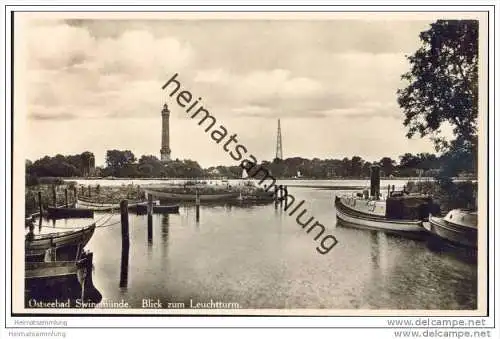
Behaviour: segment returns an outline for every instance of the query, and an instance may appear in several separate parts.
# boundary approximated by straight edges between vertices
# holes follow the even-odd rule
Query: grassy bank
[[[39,205],[38,192],[42,193],[41,194],[42,207],[45,209],[49,206],[54,206],[54,197],[53,188],[56,192],[56,201],[55,205],[58,206],[65,204],[65,189],[68,189],[68,200],[71,204],[75,199],[73,186],[75,188],[75,183],[70,183],[68,184],[57,185],[47,184],[42,184],[27,186],[25,192],[25,212],[26,216],[28,216],[39,211]]]
[[[54,206],[54,195],[53,191],[55,188],[56,194],[55,206],[60,206],[66,204],[65,190],[68,189],[68,202],[71,203],[75,201],[75,187],[76,189],[76,196],[97,202],[104,203],[118,203],[124,199],[137,200],[143,196],[139,190],[139,186],[133,185],[125,185],[113,187],[101,187],[100,185],[92,186],[78,186],[74,183],[58,184],[39,184],[26,187],[25,196],[25,215],[28,216],[39,211],[38,191],[41,195],[42,206],[45,210],[49,206]]]

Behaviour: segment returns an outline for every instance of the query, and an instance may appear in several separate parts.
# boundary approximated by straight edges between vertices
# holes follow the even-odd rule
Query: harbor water
[[[132,308],[142,308],[145,299],[160,300],[164,309],[168,303],[184,303],[187,308],[190,304],[211,302],[236,303],[242,308],[383,309],[412,309],[469,310],[477,308],[477,264],[453,249],[437,251],[424,240],[414,240],[388,235],[384,233],[350,228],[337,223],[333,201],[334,195],[353,191],[331,189],[332,181],[318,181],[310,182],[295,180],[281,183],[290,185],[288,190],[296,199],[303,200],[308,215],[324,225],[327,233],[335,236],[339,243],[326,254],[320,254],[317,249],[319,243],[295,222],[295,218],[273,204],[257,206],[219,205],[202,205],[198,223],[193,205],[181,205],[179,214],[153,215],[152,228],[148,230],[148,216],[129,213],[130,245],[128,265],[122,272],[121,232],[119,210],[112,214],[95,214],[95,220],[105,221],[108,226],[97,228],[87,247],[94,255],[93,282],[105,301],[126,301]],[[88,224],[88,219],[43,221],[42,232]],[[343,181],[336,186],[354,186],[365,185],[365,181]],[[400,188],[406,181],[382,181],[382,187],[393,184]],[[102,181],[80,183],[107,185]],[[110,181],[120,185],[124,182]]]

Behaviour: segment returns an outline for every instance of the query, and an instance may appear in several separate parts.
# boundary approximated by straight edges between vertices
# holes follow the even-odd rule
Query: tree
[[[380,161],[380,165],[382,170],[384,174],[384,176],[388,177],[393,174],[394,169],[396,162],[392,159],[389,157],[383,157]]]
[[[109,172],[116,176],[119,175],[120,170],[126,168],[131,165],[135,163],[136,159],[133,153],[129,150],[122,151],[116,150],[108,150],[106,153],[106,160],[105,158],[107,169],[108,167]]]
[[[411,139],[417,132],[421,137],[430,136],[434,143],[437,151],[465,153],[471,163],[476,164],[477,144],[478,84],[478,21],[472,20],[439,20],[432,24],[430,29],[421,33],[420,38],[423,44],[413,55],[407,57],[412,69],[401,77],[410,84],[405,88],[397,90],[398,102],[405,115],[404,126],[408,128],[407,137]],[[455,139],[447,140],[441,135],[441,128],[444,121],[452,125]],[[462,156],[460,164],[468,163]],[[476,172],[475,165],[472,171]]]
[[[370,177],[372,163],[367,161],[368,162],[364,162],[362,170],[362,176],[365,177]]]
[[[94,155],[92,152],[86,151],[80,155],[81,163],[81,169],[84,175],[89,176],[91,175],[94,169],[95,165],[95,160]]]
[[[165,166],[156,156],[152,155],[142,155],[138,162],[137,170],[138,170],[140,175],[146,177],[164,177],[166,174],[166,170]]]
[[[350,172],[352,177],[360,177],[362,172],[363,162],[362,158],[358,156],[353,156],[351,160],[351,170]]]

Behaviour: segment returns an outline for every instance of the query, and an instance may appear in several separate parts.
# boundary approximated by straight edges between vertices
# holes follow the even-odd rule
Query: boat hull
[[[84,300],[88,303],[90,301],[95,304],[102,300],[102,296],[98,290],[94,287],[92,279],[92,265],[93,257],[92,253],[85,253],[79,260],[67,261],[41,262],[25,262],[25,307],[29,308],[34,307],[39,308],[43,308],[43,303],[49,303],[48,307],[66,308],[67,307],[75,307],[77,300]]]
[[[107,211],[119,211],[120,209],[120,204],[118,203],[98,203],[81,200],[77,200],[77,205],[79,208],[92,210],[93,211],[100,211],[104,212]],[[143,204],[145,203],[143,202],[139,202],[135,201],[133,202],[129,202],[128,205],[128,209],[130,210],[134,210],[138,205]]]
[[[422,226],[422,222],[418,220],[392,220],[381,216],[373,215],[366,215],[354,210],[343,204],[340,198],[336,196],[335,205],[337,218],[349,226],[365,229],[381,231],[413,237],[421,237],[425,231]]]
[[[48,217],[51,219],[72,218],[94,218],[94,211],[90,209],[82,208],[74,208],[48,207],[47,210]]]
[[[437,237],[441,239],[456,245],[468,247],[473,248],[477,248],[477,229],[471,228],[466,227],[448,222],[445,221],[441,218],[430,216],[429,218],[429,222],[425,222],[423,226],[428,232]]]
[[[153,213],[159,213],[170,214],[179,213],[179,205],[153,205]],[[147,214],[148,210],[148,206],[145,204],[141,205],[137,205],[136,209],[136,213],[139,214]]]
[[[200,201],[219,201],[230,200],[235,199],[239,197],[239,192],[233,192],[217,194],[199,194],[201,195],[192,194],[174,193],[157,191],[155,190],[145,189],[145,193],[151,195],[161,200],[180,201],[195,201],[198,196]]]
[[[31,262],[38,262],[43,261],[46,254],[49,249],[54,249],[55,251],[54,256],[56,260],[70,260],[75,258],[93,236],[96,226],[93,224],[79,230],[74,230],[65,232],[36,235],[31,238],[27,235],[25,241],[25,260]]]

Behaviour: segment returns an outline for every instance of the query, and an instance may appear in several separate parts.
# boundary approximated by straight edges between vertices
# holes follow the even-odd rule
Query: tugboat
[[[424,228],[430,233],[437,237],[453,244],[473,248],[477,248],[477,211],[464,209],[454,209],[449,211],[444,218],[436,217],[431,214],[429,216],[429,221],[423,223]]]
[[[335,196],[335,205],[337,218],[347,225],[359,228],[383,231],[411,237],[419,237],[424,234],[423,222],[428,219],[429,213],[433,213],[437,212],[439,208],[433,203],[432,199],[429,195],[421,194],[411,194],[404,191],[392,191],[388,190],[388,195],[385,199],[381,199],[380,192],[380,167],[374,164],[371,168],[370,196],[367,190],[352,197],[346,196]]]

